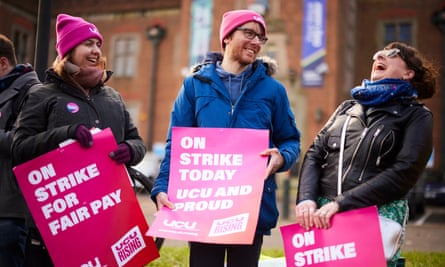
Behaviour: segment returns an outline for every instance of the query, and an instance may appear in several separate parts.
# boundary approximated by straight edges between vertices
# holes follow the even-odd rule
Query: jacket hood
[[[214,64],[219,61],[223,61],[223,56],[224,55],[219,52],[209,52],[201,63],[199,63],[191,67],[190,71],[190,75],[197,72],[204,66],[208,64]],[[278,66],[277,62],[273,59],[267,56],[264,56],[257,58],[253,64],[255,68],[258,64],[263,64],[266,69],[266,74],[270,76],[274,75],[276,73]]]

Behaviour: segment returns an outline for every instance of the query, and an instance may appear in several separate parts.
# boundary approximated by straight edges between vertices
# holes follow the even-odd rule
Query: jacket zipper
[[[383,143],[381,143],[379,149],[379,154],[376,160],[376,166],[379,166],[381,162],[381,158],[389,152],[385,152],[385,153],[381,150],[383,150]],[[391,151],[394,146],[394,143],[392,143],[390,148],[386,151]],[[390,133],[387,135],[391,135],[394,133]],[[384,137],[384,140],[388,139],[386,138],[388,137]]]
[[[353,165],[358,152],[366,135],[369,129],[373,127],[374,126],[369,126],[371,127],[365,127],[360,137],[360,140],[353,154],[349,165],[342,178],[342,180],[343,182],[345,178],[352,167],[352,165]],[[388,116],[383,116],[383,117],[374,123],[374,125],[375,125]],[[361,181],[362,177],[361,177],[363,173],[365,168],[363,167],[363,168],[360,173],[361,173],[360,178],[359,176],[358,180]],[[368,157],[363,166],[368,166],[367,165],[368,161],[369,158]]]
[[[248,81],[247,81],[245,85],[242,88],[239,96],[234,104],[232,104],[232,102],[230,98],[229,96],[229,102],[231,105],[231,115],[233,116],[235,108],[246,90],[245,88],[247,87]]]
[[[369,128],[367,127],[365,127],[360,136],[360,140],[351,158],[350,164],[349,165],[342,178],[342,180],[343,182],[345,178],[349,172],[355,160],[357,154],[362,142],[364,139]]]
[[[371,152],[371,149],[368,149],[368,151],[365,163],[363,166],[362,171],[361,169],[360,175],[358,181],[360,181],[361,182],[363,178],[364,172],[366,168],[367,164],[369,161],[370,156]],[[382,125],[380,125],[376,130],[376,132],[374,133],[369,147],[371,148],[375,142],[376,140],[376,139],[382,130],[384,126]]]

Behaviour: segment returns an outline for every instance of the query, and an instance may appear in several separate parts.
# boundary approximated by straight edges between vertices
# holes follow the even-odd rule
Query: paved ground
[[[409,223],[407,227],[406,238],[403,250],[408,251],[441,252],[445,253],[445,207],[428,207],[423,217]],[[153,220],[153,215],[155,211],[155,207],[152,201],[149,199],[148,195],[139,195],[138,197],[140,201],[141,207],[149,224],[150,225]],[[283,248],[279,227],[277,227],[272,231],[272,235],[264,237],[264,248],[272,248],[281,249]],[[163,246],[186,246],[188,242],[177,240],[166,240]],[[286,225],[293,223],[293,211],[292,209],[288,220],[279,220],[279,226]]]
[[[427,207],[425,214],[421,217],[414,221],[409,222],[407,229],[406,238],[403,249],[405,251],[414,251],[437,252],[441,252],[445,253],[445,207]]]

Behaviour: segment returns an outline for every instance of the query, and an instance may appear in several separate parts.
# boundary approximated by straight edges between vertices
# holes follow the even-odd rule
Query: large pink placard
[[[378,216],[376,206],[353,210],[336,214],[332,219],[330,229],[318,229],[314,227],[308,230],[306,230],[297,224],[293,224],[280,227],[280,229],[283,241],[287,267],[299,267],[303,266],[326,267],[353,267],[362,266],[385,267],[386,263],[383,250]]]
[[[266,170],[267,158],[259,154],[268,147],[269,135],[267,130],[220,128],[198,128],[176,127],[172,129],[171,163],[168,194],[169,198],[176,206],[176,210],[171,210],[165,207],[158,212],[147,234],[166,238],[213,243],[248,244],[252,243],[257,223]]]
[[[47,247],[54,264],[58,267],[101,266],[142,266],[159,257],[153,238],[143,235],[149,229],[134,192],[125,166],[117,163],[108,157],[108,153],[118,147],[110,129],[107,129],[93,135],[94,145],[90,148],[82,148],[77,141],[15,167],[14,172],[34,219]]]

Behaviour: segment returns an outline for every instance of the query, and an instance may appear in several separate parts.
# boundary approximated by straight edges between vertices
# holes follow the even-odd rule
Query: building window
[[[398,41],[413,45],[414,41],[413,38],[414,26],[412,22],[410,21],[391,21],[389,22],[384,22],[383,25],[383,35],[384,39],[383,41],[384,45],[394,41]]]
[[[248,9],[255,11],[264,16],[267,11],[269,8],[269,0],[249,0],[247,1],[248,7]]]
[[[115,38],[114,47],[114,58],[113,56],[114,62],[113,69],[115,77],[134,77],[136,69],[136,57],[138,45],[137,38],[133,36],[120,36]]]
[[[31,56],[28,50],[30,39],[30,38],[29,34],[25,32],[18,29],[14,29],[13,39],[13,43],[14,43],[17,60],[18,63],[29,63]]]

